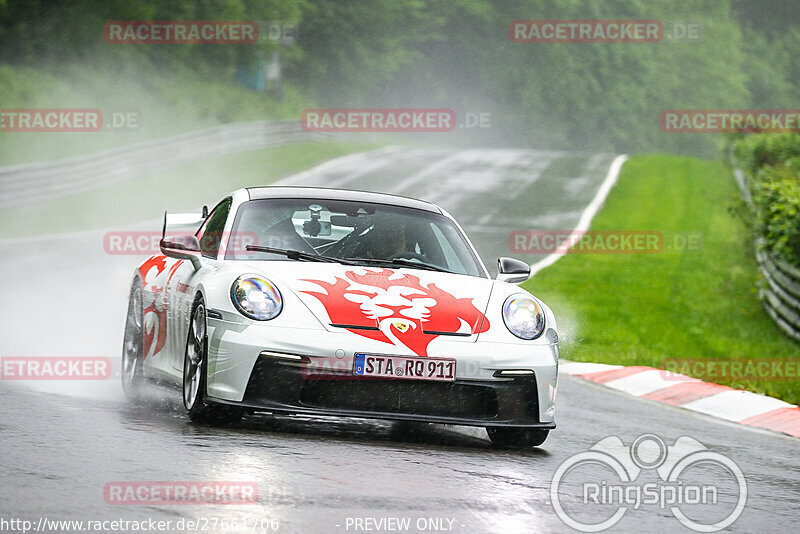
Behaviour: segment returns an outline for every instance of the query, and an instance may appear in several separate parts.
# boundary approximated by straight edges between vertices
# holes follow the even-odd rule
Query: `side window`
[[[230,210],[232,203],[232,198],[228,197],[219,203],[213,210],[201,227],[197,234],[203,257],[216,258],[218,253],[225,226]]]

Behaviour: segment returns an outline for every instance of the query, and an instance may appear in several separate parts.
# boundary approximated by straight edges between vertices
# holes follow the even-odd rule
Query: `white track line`
[[[606,199],[610,191],[617,181],[620,170],[624,162],[628,159],[628,155],[619,155],[613,161],[605,178],[595,196],[582,213],[577,226],[573,229],[573,233],[584,232],[589,229],[592,220]],[[543,269],[553,264],[564,255],[564,251],[557,251],[549,255],[543,259],[531,265],[531,276],[533,276]]]

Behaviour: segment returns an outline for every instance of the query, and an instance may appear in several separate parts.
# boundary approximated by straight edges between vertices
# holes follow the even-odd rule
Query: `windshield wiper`
[[[441,272],[449,273],[453,274],[453,272],[438,266],[431,264],[398,258],[389,260],[370,258],[351,258],[343,259],[309,253],[291,249],[283,249],[270,247],[247,245],[245,250],[250,251],[269,253],[283,255],[292,260],[301,261],[312,261],[332,263],[338,263],[347,265],[370,264],[408,267]]]
[[[454,274],[454,272],[432,264],[399,258],[387,260],[385,259],[363,258],[348,258],[347,261],[357,263],[362,263],[382,265],[399,266],[408,267]]]
[[[297,250],[258,246],[251,245],[247,245],[245,250],[250,251],[269,253],[283,255],[292,260],[301,261],[313,261],[354,265],[351,261],[339,259],[321,255],[308,253]]]

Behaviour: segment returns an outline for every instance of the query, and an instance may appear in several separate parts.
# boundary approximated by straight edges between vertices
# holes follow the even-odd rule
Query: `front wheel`
[[[144,384],[143,367],[143,317],[141,284],[138,278],[133,281],[130,293],[124,333],[121,367],[120,375],[123,391],[128,398],[134,400],[140,396]]]
[[[549,433],[549,429],[526,428],[512,427],[487,427],[488,436],[495,445],[506,448],[515,447],[534,447],[543,444]]]
[[[192,317],[190,322],[183,369],[183,398],[184,406],[190,419],[195,422],[225,426],[235,424],[241,420],[244,411],[240,408],[227,406],[206,402],[205,397],[207,374],[207,349],[208,345],[207,334],[206,310],[202,298],[198,298],[193,309]]]

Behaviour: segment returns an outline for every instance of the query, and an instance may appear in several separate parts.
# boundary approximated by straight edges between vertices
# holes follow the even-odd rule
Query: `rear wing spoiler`
[[[208,210],[205,206],[202,213],[182,213],[170,214],[165,211],[162,232],[162,240],[168,236],[177,236],[194,235],[199,229],[202,224],[205,220],[208,214]]]
[[[203,213],[198,213],[164,214],[164,221],[162,229],[162,238],[159,245],[162,254],[174,258],[191,261],[195,269],[199,269],[201,265],[201,250],[200,245],[195,235],[208,216],[208,210],[204,206]]]

